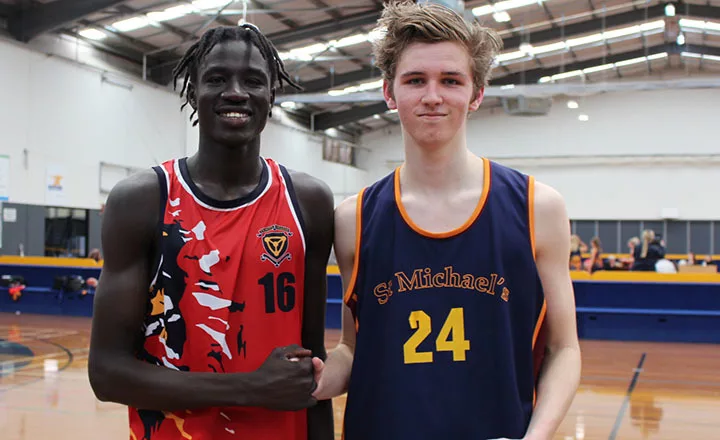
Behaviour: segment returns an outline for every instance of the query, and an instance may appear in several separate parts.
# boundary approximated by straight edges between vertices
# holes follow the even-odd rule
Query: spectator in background
[[[634,262],[631,270],[636,271],[654,271],[656,270],[655,266],[657,262],[665,257],[665,250],[660,239],[656,238],[654,231],[650,230],[644,230],[642,236],[642,241],[641,246],[634,248]]]
[[[101,255],[100,250],[96,248],[95,248],[91,250],[88,255],[88,258],[92,259],[97,263],[99,263],[102,258]]]
[[[599,237],[593,237],[591,241],[591,246],[590,257],[586,263],[586,270],[590,273],[603,269],[603,261],[601,256],[602,252],[602,246]]]
[[[571,235],[571,248],[569,260],[569,264],[570,270],[582,270],[582,262],[583,264],[582,253],[587,251],[587,245],[582,241],[578,235]]]
[[[635,261],[634,257],[635,253],[635,249],[639,246],[641,242],[640,238],[635,236],[628,240],[627,245],[629,252],[629,257],[623,258],[622,261],[624,268],[631,269]]]

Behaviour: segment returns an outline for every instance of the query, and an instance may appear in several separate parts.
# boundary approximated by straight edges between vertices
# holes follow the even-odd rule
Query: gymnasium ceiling
[[[163,85],[171,84],[171,71],[185,50],[207,29],[222,25],[235,25],[243,18],[259,27],[274,43],[284,59],[287,71],[304,87],[303,97],[281,95],[282,106],[298,121],[313,130],[337,129],[356,135],[398,122],[396,114],[388,112],[385,103],[374,98],[362,100],[356,97],[379,91],[379,72],[372,67],[371,47],[368,39],[382,8],[382,0],[72,0],[0,0],[0,23],[4,21],[9,35],[18,41],[27,42],[42,34],[62,33],[78,37],[99,48],[144,67],[145,79]],[[720,75],[720,0],[688,0],[671,2],[652,0],[469,0],[465,2],[465,15],[497,30],[505,42],[493,72],[492,89],[505,90],[524,84],[558,84],[581,81],[587,83],[629,78],[642,79],[671,70],[680,71],[689,76],[704,74]],[[500,98],[490,96],[482,106],[499,106]],[[290,87],[285,93],[295,93]]]

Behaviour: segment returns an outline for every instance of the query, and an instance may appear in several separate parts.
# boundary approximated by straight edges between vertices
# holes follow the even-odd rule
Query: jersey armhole
[[[153,274],[153,279],[151,285],[156,282],[158,272],[162,263],[162,240],[165,209],[169,195],[169,179],[164,169],[160,166],[151,167],[157,175],[160,193],[160,197],[158,210],[159,216],[156,226],[155,237],[156,237],[155,241],[156,245],[154,249],[153,258],[153,263],[150,274]]]
[[[354,253],[352,274],[350,280],[344,293],[344,302],[351,310],[357,322],[356,312],[355,308],[358,299],[356,289],[361,257],[362,233],[362,212],[365,189],[364,187],[358,194],[356,203],[355,248]]]
[[[535,224],[534,206],[535,194],[535,180],[533,176],[528,176],[528,189],[527,196],[528,218],[528,223],[530,242],[533,260],[536,260]]]
[[[298,225],[304,238],[306,235],[306,225],[303,217],[298,198],[296,194],[292,180],[289,173],[285,167],[281,164],[277,164],[282,176],[285,183],[290,200],[297,217]]]

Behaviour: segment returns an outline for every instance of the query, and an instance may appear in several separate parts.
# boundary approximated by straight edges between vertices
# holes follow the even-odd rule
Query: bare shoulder
[[[160,205],[161,193],[159,181],[157,175],[151,168],[137,173],[124,179],[114,186],[107,198],[102,227],[103,243],[105,250],[106,263],[112,264],[115,254],[124,255],[132,249],[134,243],[147,243],[147,239],[152,239],[156,229],[160,214]]]
[[[565,215],[566,205],[563,196],[554,188],[548,185],[538,181],[535,181],[534,206],[536,215]]]
[[[329,186],[322,180],[307,173],[293,170],[288,170],[295,191],[298,197],[305,201],[318,203],[320,203],[333,205],[333,193]]]
[[[347,198],[340,203],[335,209],[335,218],[336,222],[342,222],[343,224],[350,223],[353,231],[354,231],[356,220],[356,212],[358,195],[356,194]]]
[[[550,186],[541,182],[536,181],[534,195],[534,213],[535,235],[537,246],[537,251],[539,255],[547,250],[560,248],[563,253],[566,242],[569,249],[570,231],[570,227],[564,198],[557,190]]]

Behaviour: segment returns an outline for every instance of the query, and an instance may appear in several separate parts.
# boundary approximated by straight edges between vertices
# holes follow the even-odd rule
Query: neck
[[[405,162],[401,171],[401,177],[403,181],[413,187],[428,193],[441,192],[461,188],[466,181],[470,178],[476,168],[475,163],[478,158],[467,149],[463,130],[460,130],[457,136],[448,143],[440,146],[434,145],[421,145],[410,137],[406,135],[405,150]]]
[[[211,183],[219,185],[225,188],[234,188],[240,186],[255,185],[259,181],[262,170],[259,154],[260,144],[259,138],[243,146],[229,147],[207,139],[201,136],[198,151],[195,155],[188,159],[188,167],[196,183]]]

